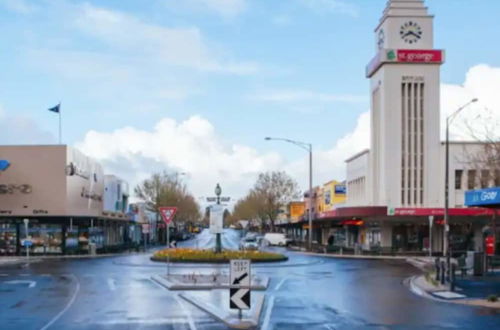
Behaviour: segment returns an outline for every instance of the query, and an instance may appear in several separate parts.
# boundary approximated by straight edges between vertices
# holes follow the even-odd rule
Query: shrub
[[[492,302],[497,302],[498,300],[498,296],[494,294],[492,294],[487,297],[487,301]]]
[[[281,261],[287,260],[288,258],[282,254],[276,253],[256,251],[249,251],[225,250],[220,253],[216,253],[212,250],[206,250],[182,248],[175,249],[166,249],[155,252],[151,259],[154,261],[166,261],[168,256],[173,263],[174,262],[228,262],[232,259],[249,259],[256,262]]]

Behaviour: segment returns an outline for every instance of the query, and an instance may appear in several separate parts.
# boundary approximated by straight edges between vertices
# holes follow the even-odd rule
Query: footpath
[[[111,253],[91,255],[87,254],[77,255],[61,255],[45,256],[41,256],[37,255],[29,257],[29,263],[40,262],[46,260],[74,259],[99,258],[111,257],[118,256],[141,255],[146,254],[150,254],[150,252],[120,252],[116,253]],[[0,267],[10,265],[23,264],[27,262],[27,257],[16,256],[14,257],[6,256],[8,257],[0,257]]]

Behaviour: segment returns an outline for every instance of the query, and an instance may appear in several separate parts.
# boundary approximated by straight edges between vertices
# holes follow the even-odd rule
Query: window
[[[481,170],[481,177],[480,181],[481,183],[481,188],[485,188],[489,187],[489,182],[490,174],[489,170]]]
[[[462,182],[463,170],[455,170],[455,189],[457,190],[461,190],[462,188]]]
[[[475,188],[476,174],[476,170],[468,170],[468,190],[473,189]]]

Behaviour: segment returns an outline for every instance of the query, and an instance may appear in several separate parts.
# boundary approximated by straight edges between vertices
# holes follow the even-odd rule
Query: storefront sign
[[[382,49],[369,63],[366,68],[366,75],[369,79],[384,63],[407,63],[430,64],[440,64],[444,62],[444,51],[440,50],[427,50],[405,49]]]
[[[394,208],[394,216],[444,216],[444,208]],[[489,215],[493,213],[492,210],[483,208],[449,208],[449,215],[454,216],[472,216]]]
[[[481,206],[500,205],[500,187],[490,188],[478,190],[466,191],[465,196],[465,205],[470,206]]]
[[[346,185],[344,184],[337,184],[339,185],[335,185],[335,194],[346,194]]]
[[[28,184],[0,184],[0,195],[5,194],[12,194],[16,193],[29,194],[32,192],[32,186]]]

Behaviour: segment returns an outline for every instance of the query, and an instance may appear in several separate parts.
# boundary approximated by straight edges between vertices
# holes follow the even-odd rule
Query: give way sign
[[[177,207],[159,207],[159,210],[163,220],[167,225],[171,223],[177,211]]]

